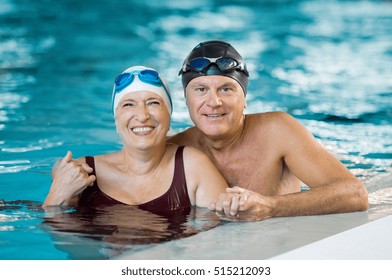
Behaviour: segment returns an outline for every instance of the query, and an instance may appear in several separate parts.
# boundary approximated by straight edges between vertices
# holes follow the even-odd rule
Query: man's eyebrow
[[[193,84],[192,83],[191,87],[203,86],[207,86],[206,83],[200,82],[198,82]]]
[[[235,86],[235,83],[233,82],[225,82],[224,84],[219,87],[230,86]]]

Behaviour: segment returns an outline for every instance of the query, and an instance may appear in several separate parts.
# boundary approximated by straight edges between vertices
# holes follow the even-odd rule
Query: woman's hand
[[[42,207],[51,206],[67,205],[70,200],[74,197],[82,193],[85,188],[92,185],[97,178],[93,175],[89,175],[93,170],[87,163],[72,159],[72,154],[69,150],[65,157],[60,161],[54,174],[53,175],[53,181],[49,192]]]
[[[235,187],[226,189],[226,193],[222,193],[216,202],[211,204],[209,209],[215,212],[221,219],[233,221],[256,221],[260,220],[265,219],[271,216],[271,213],[275,203],[272,197],[268,197],[246,189],[236,186]]]

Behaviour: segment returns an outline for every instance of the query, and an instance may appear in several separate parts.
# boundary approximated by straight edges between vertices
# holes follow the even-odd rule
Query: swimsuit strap
[[[91,174],[92,175],[96,176],[95,165],[95,161],[93,156],[86,156],[85,158],[86,162],[93,170]]]
[[[183,185],[183,182],[186,182],[184,167],[183,158],[183,151],[185,147],[184,146],[180,146],[177,150],[175,156],[175,161],[174,174],[172,183],[172,187],[174,184],[174,186]]]
[[[173,178],[171,185],[167,192],[161,196],[148,202],[139,205],[140,208],[151,211],[155,210],[156,211],[160,209],[172,210],[179,209],[187,208],[191,206],[191,203],[189,198],[186,180],[184,168],[183,155],[184,146],[180,146],[177,150],[175,156],[175,162]]]

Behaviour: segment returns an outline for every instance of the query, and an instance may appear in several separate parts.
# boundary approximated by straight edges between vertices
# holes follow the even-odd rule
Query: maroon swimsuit
[[[188,194],[186,181],[183,162],[183,151],[184,147],[180,146],[177,150],[175,156],[175,164],[173,180],[170,187],[166,193],[161,196],[156,198],[151,201],[138,205],[141,209],[153,212],[161,212],[183,210],[190,210],[191,205]],[[109,206],[117,204],[126,204],[112,198],[101,191],[95,179],[94,185],[86,188],[82,193],[78,206],[94,207],[92,208]],[[94,157],[90,156],[86,156],[86,163],[93,168],[92,174],[96,176],[95,169]]]

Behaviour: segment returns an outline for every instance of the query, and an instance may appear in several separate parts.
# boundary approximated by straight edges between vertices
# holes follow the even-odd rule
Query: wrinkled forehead
[[[163,98],[158,94],[152,91],[146,90],[140,90],[138,91],[132,91],[125,93],[122,97],[119,102],[120,103],[126,100],[143,101],[151,99],[157,99],[163,102]]]
[[[214,87],[221,87],[225,85],[231,85],[241,89],[242,91],[242,88],[240,84],[234,79],[230,77],[219,75],[210,75],[208,76],[200,76],[195,78],[191,80],[187,86],[187,88],[189,87],[193,87],[198,85],[202,85]]]

